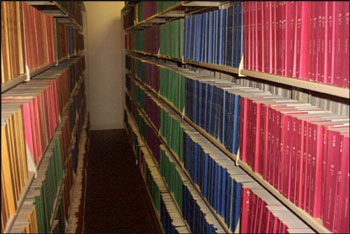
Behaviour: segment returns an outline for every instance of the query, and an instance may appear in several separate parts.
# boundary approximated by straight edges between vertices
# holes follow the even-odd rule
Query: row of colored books
[[[349,73],[348,69],[343,69],[349,66],[349,49],[348,45],[349,35],[349,2],[340,2],[332,1],[319,3],[313,2],[290,2],[286,1],[274,2],[248,2],[243,4],[243,13],[244,23],[243,27],[244,37],[244,49],[245,53],[244,60],[244,69],[259,71],[290,77],[310,80],[342,87],[349,88]]]
[[[63,113],[63,109],[67,104],[70,98],[72,86],[69,88],[69,82],[76,79],[74,73],[70,73],[71,77],[68,76],[68,66],[78,66],[72,63],[73,61],[71,63],[57,67],[40,76],[36,79],[29,82],[21,84],[10,90],[2,94],[2,106],[13,105],[12,103],[22,104],[26,144],[28,147],[29,156],[32,157],[36,164],[38,164],[50,140],[55,133],[55,130]]]
[[[189,60],[234,67],[238,67],[240,63],[243,52],[243,34],[242,3],[237,3],[226,9],[210,11],[203,14],[200,14],[185,18],[184,25],[184,58]]]
[[[125,35],[125,39],[126,49],[141,51],[153,54],[158,54],[174,58],[181,59],[183,56],[184,51],[183,47],[184,29],[184,19],[178,19],[163,24],[159,26],[155,25],[144,30],[130,33]],[[161,35],[168,35],[165,37],[159,35]]]
[[[157,214],[159,215],[160,219],[163,229],[166,233],[188,233],[189,231],[186,226],[184,221],[174,203],[172,199],[169,191],[168,191],[160,174],[158,167],[152,159],[150,154],[143,142],[144,142],[139,134],[136,134],[137,128],[133,122],[130,118],[126,111],[125,112],[124,119],[129,135],[134,136],[133,146],[136,148],[135,153],[136,151],[139,158],[139,166],[147,187],[152,199],[153,204]],[[141,146],[138,145],[139,142]]]
[[[1,119],[2,123],[1,132],[1,170],[2,181],[1,186],[1,195],[2,199],[1,204],[1,221],[3,225],[1,225],[2,233],[4,230],[7,222],[11,216],[15,215],[21,193],[28,179],[28,172],[27,157],[25,145],[23,121],[23,112],[19,104],[15,105],[7,106],[2,106]]]
[[[56,62],[57,60],[55,29],[54,21],[53,17],[43,13],[31,6],[24,2],[22,2],[22,22],[17,22],[23,25],[23,38],[20,39],[23,40],[24,48],[25,61],[28,66],[30,71],[33,71],[37,69]],[[13,55],[9,56],[18,56],[18,52]],[[10,27],[6,23],[4,27]]]
[[[69,55],[72,56],[76,53],[84,49],[84,46],[83,35],[76,30],[68,27],[66,27],[67,33],[68,52]]]
[[[2,34],[1,45],[1,84],[5,83],[11,80],[16,78],[25,73],[25,70],[22,41],[23,36],[22,31],[22,25],[19,20],[22,13],[21,8],[22,5],[21,2],[5,2],[1,1],[1,30]]]
[[[171,165],[174,162],[169,152],[164,145],[161,145],[163,159],[166,160],[160,164],[166,167],[159,169],[155,164],[152,168],[151,172],[159,174],[159,170],[164,171],[168,179],[168,186],[171,190],[175,191],[172,185],[176,186],[177,196],[174,200],[179,201],[183,201],[182,205],[178,203],[178,207],[183,214],[183,217],[180,216],[169,192],[161,192],[159,196],[166,195],[167,199],[166,206],[173,207],[169,210],[164,210],[162,206],[162,201],[160,201],[161,205],[161,210],[160,215],[164,230],[168,233],[188,233],[189,231],[183,224],[183,218],[185,219],[188,225],[190,225],[191,231],[196,233],[200,231],[201,234],[206,230],[211,233],[223,233],[223,230],[208,208],[198,194],[191,183],[186,179],[184,174],[180,170],[179,166]],[[179,182],[184,181],[184,186],[176,185],[173,181],[172,174],[175,173],[181,176],[181,180],[177,180]],[[174,170],[175,166],[177,172],[173,171],[173,173],[165,172],[167,165]],[[152,161],[149,155],[144,154],[146,162]],[[156,182],[163,179],[158,174]],[[180,198],[181,191],[187,192],[185,196],[184,194]],[[129,129],[132,127],[126,127]],[[186,217],[184,212],[186,212]]]
[[[270,228],[282,231],[285,233],[292,232],[298,229],[305,231],[311,231],[308,227],[261,187],[249,176],[238,167],[235,166],[233,161],[229,159],[220,151],[206,140],[189,126],[187,126],[185,132],[185,137],[186,141],[184,146],[185,152],[185,159],[184,164],[192,179],[200,188],[204,197],[205,197],[217,213],[222,216],[225,222],[232,232],[236,230],[238,222],[241,216],[241,222],[244,218],[245,223],[241,225],[241,231],[252,226],[258,229],[260,233],[269,233]],[[275,211],[268,206],[275,206],[273,207],[284,214],[281,217],[274,213],[270,216],[275,219],[266,224],[266,220],[261,220],[260,216],[253,213],[252,218],[256,224],[252,225],[251,223],[247,224],[247,218],[251,215],[248,211],[254,205],[243,206],[247,203],[241,201],[241,191],[244,186],[251,188],[255,188],[258,190],[256,199],[260,200],[261,204],[254,208],[257,214]],[[173,184],[177,181],[176,173],[172,172],[174,166],[167,166],[165,170],[171,170],[167,172],[167,180],[168,184]],[[181,121],[179,115],[177,121]],[[175,184],[174,187],[179,186]],[[245,212],[243,216],[242,212]]]
[[[167,1],[147,2],[142,2],[141,0],[141,2],[136,5],[136,6],[138,9],[138,22],[140,22],[156,14],[157,13],[161,12],[179,3],[181,1]]]
[[[348,178],[340,175],[349,174],[349,168],[341,165],[348,164],[347,155],[349,151],[349,118],[331,113],[309,105],[278,97],[274,98],[269,94],[256,94],[249,97],[241,97],[241,142],[240,150],[242,159],[256,172],[277,189],[288,199],[314,217],[321,217],[324,226],[333,232],[341,232],[343,223],[348,221],[349,215],[334,206],[338,201],[341,208],[341,202],[348,197]]]
[[[123,15],[123,28],[124,30],[132,26],[133,24],[134,26],[135,14],[135,10],[133,9],[131,9],[127,14]]]
[[[73,132],[70,132],[71,128],[69,118],[69,113],[65,113],[62,123],[57,130],[55,135],[48,148],[38,170],[38,177],[33,182],[26,197],[25,196],[26,203],[29,201],[35,203],[37,218],[34,220],[38,228],[37,233],[46,233],[54,227],[55,225],[53,221],[53,216],[55,216],[55,206],[59,206],[59,210],[62,209],[59,213],[61,212],[65,219],[61,219],[61,222],[68,219],[68,211],[71,205],[71,192],[74,176],[73,172],[74,168],[74,153],[72,148],[76,148],[76,141],[71,141]],[[20,230],[24,229],[21,219],[17,219],[11,231]],[[32,209],[27,209],[22,207],[18,214],[18,215],[24,212],[26,217]],[[81,111],[79,119],[84,119],[85,113]],[[59,186],[63,186],[63,190],[58,190]],[[64,226],[65,228],[65,223],[61,224],[60,230]],[[61,201],[57,203],[56,199],[60,199]],[[62,196],[58,195],[63,191]]]
[[[227,116],[231,116],[236,124],[233,133],[236,137],[233,149],[237,149],[240,144],[240,156],[256,173],[260,173],[268,182],[281,192],[284,196],[315,217],[321,217],[325,221],[324,225],[331,230],[336,230],[335,219],[342,223],[348,219],[348,213],[341,218],[331,204],[338,204],[339,199],[347,196],[346,189],[342,189],[346,183],[346,177],[329,176],[322,164],[331,167],[332,163],[326,163],[343,157],[340,151],[347,152],[347,148],[341,148],[339,143],[336,151],[326,145],[316,143],[318,141],[322,142],[324,138],[330,144],[332,136],[327,134],[337,130],[331,128],[338,125],[337,131],[343,131],[342,135],[338,132],[338,142],[344,142],[348,141],[349,130],[348,126],[349,118],[328,113],[308,104],[302,103],[253,88],[244,87],[202,76],[202,80],[198,78],[199,82],[215,86],[218,93],[223,91],[224,95],[215,95],[218,100],[214,102],[217,110],[221,110],[220,115],[214,114],[206,108],[205,114],[216,118],[214,130],[218,127],[220,122],[224,122],[219,131],[205,130],[218,139],[229,149],[224,143],[227,136],[224,131],[226,124]],[[191,103],[196,103],[197,108],[192,108],[193,112],[202,113],[198,111],[200,98],[208,106],[208,96],[199,95],[200,91],[198,88],[196,96],[191,99]],[[337,195],[326,199],[327,183],[338,187]],[[188,117],[199,126],[199,118],[194,118],[190,113]],[[347,174],[347,168],[342,168],[338,165],[337,170],[343,174]],[[231,96],[230,108],[223,97],[230,97]],[[333,224],[326,224],[325,217],[332,220]],[[238,106],[239,111],[231,112]],[[293,116],[295,125],[291,125]],[[194,75],[188,75],[194,80]],[[187,97],[195,96],[191,93]],[[325,152],[321,158],[321,151]],[[295,135],[292,131],[295,126]],[[298,146],[301,151],[296,151]],[[189,110],[186,102],[186,110]],[[337,182],[337,178],[343,181]],[[304,126],[303,131],[299,130]],[[238,102],[233,102],[233,98]]]
[[[37,217],[38,233],[46,233],[50,231],[51,222],[55,201],[58,197],[58,193],[64,176],[62,167],[63,163],[61,158],[60,143],[58,136],[54,141],[50,148],[48,152],[47,157],[44,157],[43,161],[38,171],[38,177],[34,181],[27,195],[26,199],[33,200],[35,203],[37,213]]]
[[[82,6],[81,8],[82,3],[77,1],[78,2],[72,1],[55,1],[56,5],[57,4],[71,17],[80,25],[82,26],[82,16],[81,12],[82,10]]]

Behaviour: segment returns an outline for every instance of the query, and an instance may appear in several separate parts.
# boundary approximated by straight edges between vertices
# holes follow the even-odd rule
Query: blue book
[[[203,194],[205,198],[207,198],[208,186],[208,173],[209,167],[208,156],[209,158],[208,154],[205,154],[204,157],[205,157],[204,162],[204,179]]]
[[[230,213],[229,221],[229,225],[228,225],[231,231],[234,232],[235,228],[234,226],[235,214],[236,195],[236,187],[237,185],[235,180],[233,179],[232,178],[231,185],[231,202],[230,209],[229,213]]]
[[[239,55],[240,49],[238,45],[239,45],[240,36],[239,33],[239,13],[238,4],[236,4],[235,9],[235,18],[236,26],[235,31],[236,29],[235,34],[236,39],[235,42],[235,46],[234,44],[236,51],[235,57],[236,55],[234,67],[238,68],[239,64]]]
[[[228,10],[226,9],[224,9],[223,16],[223,52],[221,61],[221,65],[225,65],[225,61],[227,49],[227,35],[228,23],[228,19],[227,14],[228,16]]]
[[[221,201],[223,188],[222,185],[222,175],[223,169],[218,163],[218,178],[217,182],[218,182],[217,188],[218,186],[217,200],[216,198],[217,202],[217,213],[220,214],[221,214],[221,207],[222,199]]]
[[[236,9],[236,4],[233,5],[233,10],[232,19],[233,23],[232,38],[233,36],[232,45],[232,52],[233,50],[232,57],[231,66],[234,67],[235,67],[236,61],[236,55],[237,53],[235,44],[237,39],[236,36],[237,26]]]
[[[189,19],[187,16],[184,20],[184,59],[188,59],[188,42],[189,30],[188,25]]]
[[[213,63],[213,44],[214,26],[214,15],[213,11],[210,11],[209,14],[208,18],[209,22],[208,40],[208,46],[207,44],[208,50],[208,57],[207,62],[209,63]]]
[[[226,202],[225,207],[225,211],[224,218],[225,222],[227,225],[228,227],[229,221],[229,212],[230,208],[231,188],[231,180],[232,180],[229,173],[227,171],[226,176],[226,195],[225,200]]]
[[[204,92],[202,92],[202,96],[204,93],[204,113],[206,113],[202,116],[204,116],[203,123],[201,127],[205,129],[206,129],[206,123],[208,114],[207,110],[208,106],[208,85],[207,83],[203,83]]]
[[[213,47],[214,45],[213,54],[213,64],[217,64],[218,49],[219,29],[219,11],[214,11],[214,42]]]
[[[195,61],[200,61],[201,42],[202,36],[202,26],[201,28],[202,15],[197,15],[197,30],[196,37],[197,39],[196,44],[197,42],[196,47],[196,54]]]
[[[192,102],[193,106],[193,122],[197,124],[197,107],[198,101],[197,96],[197,92],[198,88],[197,90],[198,81],[196,80],[194,80],[193,83],[194,87],[193,85],[193,104]]]
[[[228,10],[227,15],[227,35],[226,50],[227,50],[226,54],[225,65],[227,66],[231,66],[232,56],[233,52],[232,51],[233,48],[232,47],[233,36],[232,32],[233,26],[233,6],[232,6],[227,9]]]
[[[234,229],[232,230],[236,229],[236,227],[238,223],[240,216],[240,210],[241,198],[240,200],[241,196],[241,183],[237,183],[236,186],[236,192],[235,197],[236,195],[235,212],[234,225]]]
[[[243,14],[242,10],[243,12],[243,7],[242,3],[239,3],[239,11],[240,27],[240,52],[239,59],[240,61],[243,55]]]
[[[235,95],[234,113],[233,134],[233,145],[232,150],[233,148],[233,154],[237,154],[238,149],[240,142],[239,136],[240,130],[240,97],[239,95]]]
[[[208,116],[208,121],[206,125],[207,126],[206,130],[209,134],[210,132],[211,125],[212,111],[212,107],[213,91],[213,85],[208,85],[208,112],[209,118]]]
[[[219,32],[218,39],[218,46],[217,63],[215,64],[221,64],[221,63],[223,48],[222,43],[223,45],[223,12],[224,12],[223,10],[219,10],[219,26],[218,34]]]
[[[207,62],[208,60],[208,28],[209,30],[208,23],[209,23],[208,18],[209,14],[207,11],[204,15],[204,43],[203,47],[204,49],[204,53],[203,62]]]
[[[225,217],[225,209],[227,202],[227,193],[226,189],[227,177],[227,169],[225,168],[223,168],[222,179],[222,184],[221,186],[222,190],[221,207],[221,216],[224,217]]]

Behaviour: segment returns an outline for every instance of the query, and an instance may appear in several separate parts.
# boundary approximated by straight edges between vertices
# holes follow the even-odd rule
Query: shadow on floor
[[[90,147],[88,157],[86,202],[85,207],[85,233],[162,233],[151,203],[150,199],[146,193],[142,177],[135,163],[135,158],[131,146],[128,141],[125,129],[120,129],[116,130],[109,130],[91,131],[90,136]]]

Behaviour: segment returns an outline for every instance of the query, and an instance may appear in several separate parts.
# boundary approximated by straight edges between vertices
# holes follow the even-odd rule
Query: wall
[[[124,58],[124,40],[122,34],[122,27],[121,10],[124,6],[124,2],[92,2],[84,1],[87,13],[87,22],[85,30],[87,42],[87,52],[86,54],[88,90],[87,89],[88,98],[87,102],[90,114],[91,130],[114,129],[123,128],[124,79],[124,72],[123,68]]]

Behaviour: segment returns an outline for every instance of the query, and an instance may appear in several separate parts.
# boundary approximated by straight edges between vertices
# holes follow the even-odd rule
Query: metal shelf
[[[268,191],[283,204],[287,207],[302,220],[309,226],[317,232],[320,233],[333,233],[323,226],[322,221],[318,218],[314,218],[305,211],[298,207],[293,203],[286,198],[275,188],[269,183],[259,174],[255,172],[244,162],[238,160],[236,155],[233,154],[225,148],[225,146],[212,136],[203,129],[194,123],[186,116],[178,110],[166,99],[156,93],[155,90],[149,88],[143,84],[141,80],[140,80],[132,74],[131,74],[141,85],[149,90],[155,95],[166,104],[181,117],[195,129],[205,137],[213,144],[224,153],[238,165],[248,174],[251,176]]]
[[[349,89],[347,88],[337,87],[332,85],[321,83],[315,82],[299,79],[286,77],[272,74],[255,71],[247,70],[242,70],[240,74],[263,80],[271,81],[272,82],[287,85],[304,89],[326,94],[349,99],[350,95],[349,94]]]

